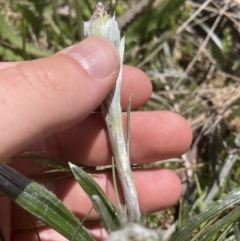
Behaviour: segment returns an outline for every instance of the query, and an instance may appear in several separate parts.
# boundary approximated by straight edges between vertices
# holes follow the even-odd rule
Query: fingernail
[[[103,78],[107,76],[116,70],[119,66],[119,58],[118,53],[114,46],[102,39],[98,38],[87,38],[80,43],[71,48],[67,55],[71,57],[77,61],[88,73],[91,77],[96,78]]]

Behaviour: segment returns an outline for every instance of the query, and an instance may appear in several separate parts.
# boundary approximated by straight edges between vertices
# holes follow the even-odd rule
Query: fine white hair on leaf
[[[118,47],[120,43],[120,32],[118,28],[118,25],[115,19],[115,16],[111,17],[113,18],[108,19],[103,29],[103,36],[110,40],[112,42],[113,42],[116,47]]]
[[[145,228],[138,224],[134,223],[128,223],[123,229],[113,232],[112,232],[106,240],[107,241],[126,241],[130,240],[135,241],[160,241],[162,240],[162,236],[157,232],[153,230]]]

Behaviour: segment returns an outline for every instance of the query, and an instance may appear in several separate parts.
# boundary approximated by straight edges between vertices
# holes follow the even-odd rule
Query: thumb
[[[112,44],[101,38],[91,37],[84,40],[80,43],[57,54],[50,57],[18,64],[18,65],[0,70],[0,114],[1,118],[0,125],[0,162],[5,160],[16,152],[29,145],[56,132],[63,130],[77,123],[82,120],[92,112],[103,100],[114,85],[119,71],[119,59],[118,52]]]

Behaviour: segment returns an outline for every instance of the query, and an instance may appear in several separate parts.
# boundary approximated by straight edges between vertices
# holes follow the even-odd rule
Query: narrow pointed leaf
[[[107,206],[104,203],[100,197],[96,195],[93,195],[92,198],[94,205],[95,210],[99,210],[99,213],[101,217],[102,221],[108,232],[109,233],[110,233],[117,230],[117,225],[113,222],[113,218],[111,214],[109,214],[109,210]]]
[[[117,212],[115,208],[109,200],[101,188],[94,180],[91,176],[81,169],[75,165],[71,163],[69,163],[71,169],[76,179],[82,188],[84,190],[91,200],[95,209],[100,216],[105,225],[105,227],[109,233],[118,229],[119,229],[120,223],[119,218]]]
[[[20,206],[31,213],[39,218],[43,222],[51,227],[68,239],[71,240],[79,228],[79,230],[74,240],[75,241],[94,241],[94,240],[82,225],[78,219],[67,209],[59,199],[46,189],[42,186],[30,180],[19,173],[5,164],[0,164],[0,189],[3,193],[9,197]]]
[[[188,223],[184,226],[178,231],[177,231],[169,241],[176,241],[189,240],[189,235],[191,235],[194,230],[198,229],[203,222],[207,222],[212,219],[217,215],[218,215],[223,212],[226,208],[239,202],[240,196],[240,188],[237,188],[229,193],[224,197],[216,202],[212,204],[201,213],[197,215],[188,221]]]
[[[240,215],[240,207],[237,207],[231,212],[215,223],[206,229],[204,232],[198,239],[199,240],[203,241],[214,240],[213,238],[221,231],[226,228],[233,225],[234,222],[239,219]]]

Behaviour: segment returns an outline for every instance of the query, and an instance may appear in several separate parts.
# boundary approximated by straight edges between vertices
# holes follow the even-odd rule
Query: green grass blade
[[[19,49],[21,50],[22,48],[22,39],[12,32],[11,28],[4,19],[3,15],[0,14],[0,32],[2,37],[7,40],[13,45]],[[33,45],[28,43],[27,45],[26,43],[26,52],[37,57],[45,57],[51,55],[52,53],[53,52],[49,51],[36,47]]]
[[[179,8],[184,4],[185,0],[163,0],[158,11],[158,16],[159,16],[157,20],[159,27],[162,28],[166,26],[166,24],[168,24],[170,20],[171,16],[173,16],[175,12],[179,11]]]
[[[83,22],[82,9],[80,4],[78,0],[74,0],[73,2],[76,14],[77,23],[76,21],[78,32],[77,30],[78,40],[82,40],[84,37],[83,25],[82,22]]]
[[[104,193],[99,185],[95,182],[91,176],[81,169],[75,165],[71,163],[69,163],[71,169],[76,179],[80,185],[89,197],[91,200],[96,211],[97,211],[105,225],[105,227],[109,233],[118,229],[119,229],[120,223],[119,219],[118,214],[115,208]]]
[[[200,235],[202,236],[198,238],[199,241],[203,241],[214,240],[214,236],[215,238],[219,232],[228,227],[233,225],[234,222],[238,219],[239,219],[240,215],[240,207],[238,207],[221,219],[209,227],[205,230],[204,234]]]
[[[94,240],[86,230],[81,224],[79,220],[67,209],[59,199],[46,189],[42,186],[28,179],[16,171],[5,164],[0,164],[0,189],[4,194],[8,196],[21,207],[38,217],[40,220],[54,229],[65,237],[70,240],[75,234],[77,229],[81,226],[80,230],[76,236],[75,241],[92,241]]]
[[[191,235],[193,231],[199,228],[202,223],[207,222],[208,222],[216,216],[223,212],[224,210],[230,206],[235,204],[235,203],[239,202],[240,192],[240,188],[237,188],[229,193],[223,198],[214,203],[207,208],[198,215],[189,220],[187,224],[174,234],[170,241],[176,241],[189,240],[189,236]]]
[[[239,224],[237,223],[235,223],[233,227],[235,237],[236,241],[240,241],[240,233]]]
[[[232,226],[233,225],[230,226],[226,228],[224,228],[226,229],[222,231],[219,236],[216,240],[217,241],[226,241],[226,237],[229,231],[230,232],[231,232]],[[235,241],[240,241],[236,239],[235,239]]]
[[[209,202],[211,202],[222,187],[232,169],[233,166],[237,160],[238,156],[238,154],[236,153],[229,153],[226,158],[220,171],[219,172],[219,177],[216,179],[215,179],[211,188],[207,194],[206,198],[204,200],[204,205],[205,207],[211,203]]]
[[[23,57],[17,54],[10,48],[4,47],[0,45],[0,57],[3,57],[5,61],[20,61],[24,60]]]
[[[101,217],[101,219],[108,232],[109,233],[110,233],[117,230],[118,227],[117,226],[113,221],[113,217],[112,216],[110,212],[109,214],[109,210],[108,208],[104,203],[100,197],[96,195],[93,195],[92,198],[94,205],[95,210],[98,210],[99,214]]]

